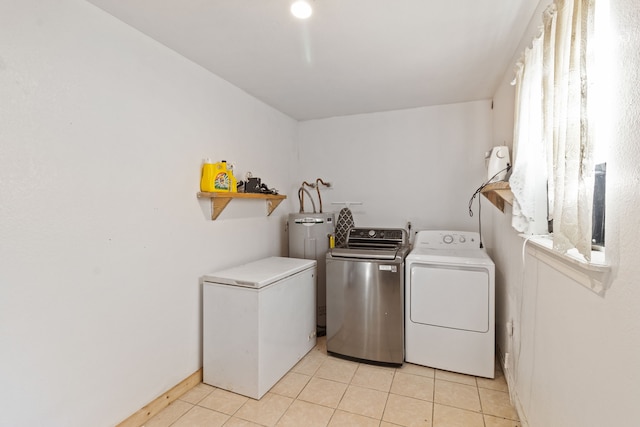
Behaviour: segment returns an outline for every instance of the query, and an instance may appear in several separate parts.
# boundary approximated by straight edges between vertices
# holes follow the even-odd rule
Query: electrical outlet
[[[505,370],[508,369],[509,369],[510,363],[510,353],[505,353],[504,358],[504,366],[503,366]]]
[[[511,320],[507,322],[506,327],[507,333],[509,337],[513,336],[513,321]]]

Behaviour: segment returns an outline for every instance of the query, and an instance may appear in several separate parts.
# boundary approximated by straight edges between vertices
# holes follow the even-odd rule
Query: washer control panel
[[[402,229],[377,229],[357,228],[353,228],[349,230],[349,238],[356,239],[385,239],[400,241],[401,243],[407,233]]]
[[[407,245],[408,239],[407,232],[403,229],[351,228],[347,237],[347,247],[353,247],[365,245],[368,246],[379,246],[383,248],[391,247],[398,247]]]

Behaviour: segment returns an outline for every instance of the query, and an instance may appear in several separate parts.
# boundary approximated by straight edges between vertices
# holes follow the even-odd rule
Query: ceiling
[[[290,15],[289,8],[293,0],[87,0],[95,5],[250,94],[297,120],[303,120],[486,99],[492,97],[540,0],[310,0],[315,12],[308,20],[299,20]]]

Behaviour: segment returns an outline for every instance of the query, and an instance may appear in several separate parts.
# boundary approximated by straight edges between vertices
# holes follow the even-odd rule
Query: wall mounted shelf
[[[512,193],[508,182],[504,181],[501,181],[492,183],[486,185],[481,191],[484,196],[501,211],[504,212],[504,202],[508,203],[509,205],[513,205],[513,193]]]
[[[222,212],[232,199],[262,199],[267,201],[267,216],[271,215],[271,214],[286,196],[282,195],[277,195],[257,193],[237,193],[215,192],[197,192],[197,198],[210,198],[212,205],[212,220],[216,220],[217,218]]]

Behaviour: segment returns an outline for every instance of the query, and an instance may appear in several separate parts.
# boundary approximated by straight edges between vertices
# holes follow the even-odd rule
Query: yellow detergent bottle
[[[200,188],[202,192],[214,192],[215,167],[211,159],[207,158],[203,160],[201,177]]]
[[[226,160],[222,160],[221,162],[214,164],[214,185],[213,192],[226,192],[237,191],[235,187],[236,180],[231,171],[228,170]]]

